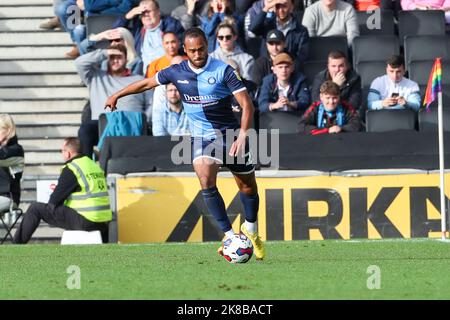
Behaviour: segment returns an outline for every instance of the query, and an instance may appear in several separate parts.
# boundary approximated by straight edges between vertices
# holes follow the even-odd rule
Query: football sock
[[[245,221],[244,223],[245,227],[249,232],[253,234],[253,233],[257,232],[257,226],[256,222],[251,222]]]
[[[213,215],[217,222],[218,222],[219,226],[224,233],[231,230],[232,228],[230,221],[227,215],[225,205],[223,199],[218,190],[216,186],[202,190],[202,194],[207,208],[209,212]]]
[[[253,195],[248,195],[242,192],[240,192],[240,198],[244,208],[245,218],[246,222],[252,223],[256,223],[259,206],[259,197],[258,193],[257,193]]]

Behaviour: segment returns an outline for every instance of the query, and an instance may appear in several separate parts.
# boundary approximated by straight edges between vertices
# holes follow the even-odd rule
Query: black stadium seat
[[[327,61],[306,61],[303,66],[303,70],[302,70],[306,78],[309,87],[311,87],[314,79],[317,74],[327,68]]]
[[[259,120],[259,129],[279,129],[279,133],[281,134],[298,133],[298,124],[300,120],[300,116],[292,113],[284,112],[266,112],[260,113]]]
[[[394,35],[395,31],[394,16],[393,11],[389,10],[381,10],[377,11],[356,11],[357,17],[360,33],[360,35]]]
[[[398,14],[398,18],[399,36],[400,44],[403,45],[404,37],[408,35],[445,35],[445,16],[443,11],[437,10],[413,10],[411,11],[400,11]]]
[[[419,86],[423,86],[427,85],[429,77],[434,61],[435,60],[430,60],[426,61],[414,61],[409,64],[408,69],[409,78],[419,84]],[[441,61],[442,69],[442,83],[449,85],[450,83],[450,62]]]
[[[416,112],[410,109],[398,109],[390,110],[385,109],[381,110],[368,110],[366,113],[366,132],[384,132],[400,130],[415,130],[417,120],[417,116]]]
[[[329,52],[334,50],[338,50],[344,52],[348,57],[348,49],[347,38],[344,36],[333,36],[329,37],[311,37],[309,43],[309,52],[307,61],[327,61]]]
[[[446,35],[431,35],[427,36],[407,36],[404,41],[405,55],[405,62],[407,67],[410,62],[414,61],[427,60],[433,60],[437,57],[440,57],[444,60],[450,61],[450,36]]]
[[[424,109],[420,110],[418,117],[419,131],[438,131],[438,110],[437,106],[433,107],[430,106],[429,112]],[[444,131],[450,132],[450,109],[448,106],[449,103],[447,103],[447,107],[443,109],[443,123]]]
[[[359,36],[354,39],[353,44],[353,65],[356,71],[358,64],[370,61],[382,61],[385,63],[390,56],[394,54],[398,55],[400,50],[397,36],[393,35],[384,35],[380,36]]]
[[[360,63],[356,66],[355,70],[361,77],[361,83],[362,87],[370,86],[373,80],[378,77],[386,74],[386,61],[370,61],[366,62]]]

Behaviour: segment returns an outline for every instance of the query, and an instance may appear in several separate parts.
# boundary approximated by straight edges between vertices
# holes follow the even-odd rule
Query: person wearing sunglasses
[[[247,80],[253,81],[252,77],[254,64],[254,58],[250,55],[246,53],[238,46],[236,42],[237,38],[237,33],[232,25],[227,23],[223,23],[218,26],[216,33],[219,46],[211,55],[212,57],[220,60],[226,63],[231,59],[235,61],[239,67],[241,76]]]

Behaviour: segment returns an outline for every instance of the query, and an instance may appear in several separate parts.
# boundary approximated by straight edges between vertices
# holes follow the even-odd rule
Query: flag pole
[[[444,162],[444,151],[443,122],[442,99],[442,92],[438,92],[438,121],[439,143],[439,156],[440,178],[440,189],[441,225],[441,233],[442,231],[441,239],[444,240],[446,239],[446,217],[445,194],[445,177],[444,173],[445,169]]]

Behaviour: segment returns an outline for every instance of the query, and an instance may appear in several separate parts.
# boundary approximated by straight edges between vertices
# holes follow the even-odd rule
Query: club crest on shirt
[[[216,83],[216,79],[213,77],[209,77],[211,78],[207,78],[209,79],[207,80],[210,85],[212,85]]]

